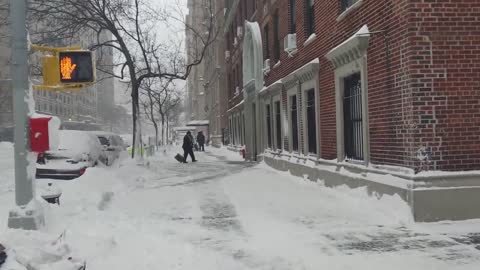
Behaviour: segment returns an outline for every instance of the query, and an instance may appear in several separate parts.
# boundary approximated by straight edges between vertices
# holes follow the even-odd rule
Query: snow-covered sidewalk
[[[0,199],[0,242],[11,249],[36,246],[45,247],[63,233],[69,255],[87,259],[87,269],[170,269],[262,269],[423,269],[480,269],[480,255],[480,221],[414,224],[407,206],[400,198],[387,196],[380,199],[369,197],[363,189],[352,190],[344,187],[332,189],[276,171],[263,164],[247,163],[241,160],[239,155],[223,149],[208,148],[206,153],[195,153],[200,161],[196,163],[181,164],[173,159],[176,149],[169,149],[149,159],[149,166],[139,166],[131,160],[125,159],[109,168],[100,167],[88,169],[85,175],[73,181],[54,181],[63,191],[61,206],[43,204],[46,212],[47,226],[42,232],[26,232],[6,229],[8,210],[13,206],[13,173],[9,159],[0,157]],[[45,185],[49,180],[41,180],[38,185]],[[0,150],[8,151],[4,144]]]

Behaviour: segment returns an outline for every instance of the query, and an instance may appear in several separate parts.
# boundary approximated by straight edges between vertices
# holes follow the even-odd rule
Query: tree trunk
[[[131,148],[132,146],[131,158],[133,159],[135,156],[136,142],[137,124],[137,108],[135,100],[135,96],[132,88],[132,118],[133,122],[132,139],[132,143]]]
[[[166,128],[167,126],[166,132],[167,136],[167,140],[168,142],[170,138],[169,135],[170,135],[169,130],[169,120],[167,115],[166,120]]]
[[[165,119],[162,115],[162,145],[165,146]]]
[[[157,123],[154,121],[153,121],[155,132],[155,143],[157,151],[159,147],[158,138],[158,133],[159,135],[158,127]]]

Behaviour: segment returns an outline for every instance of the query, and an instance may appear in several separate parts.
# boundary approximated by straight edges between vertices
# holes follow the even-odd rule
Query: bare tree
[[[52,35],[61,40],[65,40],[86,31],[93,31],[96,35],[95,45],[89,49],[95,49],[105,47],[113,48],[121,57],[121,61],[117,62],[118,72],[113,71],[111,75],[130,82],[131,88],[133,126],[132,158],[134,157],[137,140],[137,123],[139,111],[139,94],[143,81],[152,78],[163,80],[185,80],[194,66],[200,64],[204,58],[207,48],[216,40],[221,28],[215,20],[219,14],[215,14],[213,0],[204,0],[207,15],[201,29],[180,18],[176,18],[183,23],[183,27],[194,34],[197,47],[194,54],[188,54],[188,61],[185,57],[179,44],[175,47],[168,43],[160,40],[155,29],[168,26],[168,21],[173,18],[167,9],[158,9],[149,4],[148,0],[38,0],[30,2],[31,17],[38,22],[43,22],[50,27],[45,31],[41,31],[40,35]],[[111,33],[112,39],[104,41],[101,37],[105,31]],[[172,47],[177,49],[172,51]]]
[[[154,127],[155,132],[156,145],[158,149],[159,135],[159,129],[158,122],[160,121],[157,116],[159,115],[158,112],[163,112],[166,105],[166,101],[170,99],[171,93],[172,95],[171,86],[175,87],[174,86],[172,78],[166,81],[159,80],[158,82],[151,79],[144,81],[141,94],[144,98],[141,102],[143,106],[146,117],[151,122]],[[162,140],[162,145],[164,145],[164,116],[162,116]]]
[[[161,123],[162,127],[162,145],[164,145],[167,139],[165,135],[165,130],[167,130],[167,137],[168,135],[169,114],[173,108],[177,106],[181,102],[180,97],[175,89],[175,85],[171,85],[171,87],[166,87],[164,92],[156,93],[153,96],[156,101],[157,105],[157,109],[160,116]]]

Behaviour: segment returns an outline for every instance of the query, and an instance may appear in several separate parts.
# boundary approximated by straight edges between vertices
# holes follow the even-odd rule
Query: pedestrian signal
[[[94,65],[91,51],[60,51],[59,54],[59,59],[60,83],[90,83],[95,81],[94,70]]]

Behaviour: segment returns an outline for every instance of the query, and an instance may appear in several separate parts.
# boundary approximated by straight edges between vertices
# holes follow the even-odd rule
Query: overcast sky
[[[169,42],[175,39],[179,42],[184,40],[185,36],[184,28],[180,22],[176,22],[173,19],[170,26],[160,25],[155,29],[152,29],[152,31],[157,31],[159,37],[165,42]],[[167,8],[173,12],[175,12],[174,16],[180,19],[181,16],[185,16],[188,12],[187,7],[187,0],[148,0],[160,8]],[[127,85],[120,83],[116,83],[115,99],[117,104],[122,104],[129,103],[130,99],[130,94],[125,87]],[[185,85],[185,83],[178,80],[177,85],[179,88],[183,88]],[[182,42],[182,46],[184,45]]]

